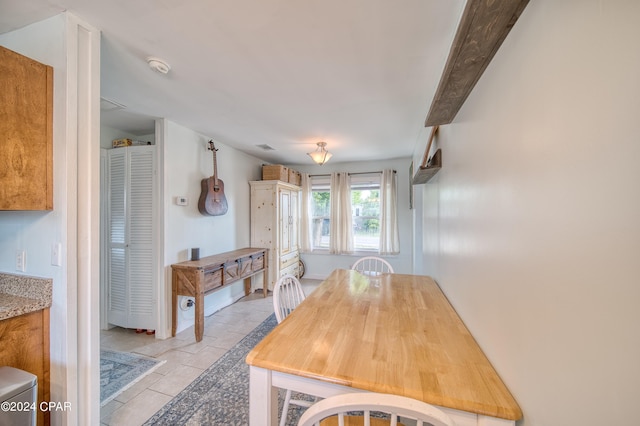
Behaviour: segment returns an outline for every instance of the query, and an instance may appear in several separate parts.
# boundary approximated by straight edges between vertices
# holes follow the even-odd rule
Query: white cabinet
[[[298,276],[299,250],[299,213],[300,187],[280,181],[271,180],[267,181],[250,181],[251,189],[251,247],[269,248],[269,281],[268,286],[271,290],[278,278],[286,273]]]
[[[157,220],[155,216],[157,197],[156,161],[155,146],[135,146],[108,150],[107,159],[107,185],[106,216],[107,254],[106,264],[107,296],[107,323],[127,328],[156,330],[157,297],[156,282]]]

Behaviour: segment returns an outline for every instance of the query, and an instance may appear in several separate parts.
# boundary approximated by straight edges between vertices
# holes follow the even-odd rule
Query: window
[[[354,248],[357,251],[378,251],[380,239],[380,180],[379,175],[374,176],[356,175],[351,178],[351,200]]]
[[[380,173],[356,174],[351,176],[351,204],[354,250],[359,251],[378,251],[380,242]],[[329,249],[331,212],[330,199],[330,177],[312,177],[312,216],[311,221],[313,249]]]
[[[311,205],[312,217],[311,225],[312,233],[312,245],[313,249],[329,249],[330,219],[330,180],[323,178],[313,178],[312,183],[312,207]]]

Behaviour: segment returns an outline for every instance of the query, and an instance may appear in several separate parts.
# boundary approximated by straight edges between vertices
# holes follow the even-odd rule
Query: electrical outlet
[[[62,248],[61,243],[57,242],[59,243],[53,243],[51,247],[51,265],[56,266],[61,266],[62,261],[61,260],[61,254]]]
[[[193,306],[195,305],[195,303],[193,299],[183,297],[181,300],[179,305],[181,309],[185,311],[189,309]]]
[[[24,250],[17,250],[16,255],[16,270],[21,272],[25,272],[26,270],[26,251]]]

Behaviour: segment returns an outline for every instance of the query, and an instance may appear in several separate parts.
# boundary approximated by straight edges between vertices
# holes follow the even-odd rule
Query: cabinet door
[[[297,191],[291,191],[290,214],[291,219],[290,222],[290,246],[292,251],[298,251],[299,247],[299,199],[300,193]]]
[[[43,64],[0,46],[0,210],[53,210],[53,68]]]
[[[28,313],[0,321],[0,366],[9,366],[29,372],[37,376],[37,384],[38,406],[51,400],[50,395],[49,374],[50,368],[49,349],[50,345],[49,338],[49,308],[42,310]],[[49,424],[49,411],[37,409],[37,425]],[[4,425],[19,423],[1,421],[8,418],[0,414],[0,423]],[[7,389],[11,392],[11,383],[3,380],[3,390]],[[3,414],[10,415],[11,411],[7,410]]]
[[[290,213],[291,205],[291,190],[281,189],[279,190],[280,196],[279,214],[280,228],[280,254],[286,254],[292,250],[291,243],[291,217]]]

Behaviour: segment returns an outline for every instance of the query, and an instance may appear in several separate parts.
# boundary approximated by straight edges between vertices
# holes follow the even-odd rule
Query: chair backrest
[[[353,265],[351,269],[356,270],[366,275],[379,275],[383,273],[394,273],[392,266],[385,260],[381,258],[373,256],[369,256],[358,259]]]
[[[314,404],[301,416],[298,426],[307,426],[320,425],[320,421],[328,417],[337,416],[339,425],[349,424],[349,418],[358,417],[364,417],[364,424],[369,425],[369,419],[372,413],[381,413],[390,415],[389,422],[391,426],[397,425],[398,416],[417,421],[417,426],[431,425],[436,426],[456,426],[450,417],[438,408],[424,402],[402,396],[370,392],[362,392],[358,393],[350,393],[329,397]],[[350,412],[363,412],[362,416],[353,414]]]
[[[279,279],[274,287],[273,294],[273,301],[274,309],[277,321],[279,323],[291,313],[305,298],[305,296],[299,281],[295,276],[286,274]]]

